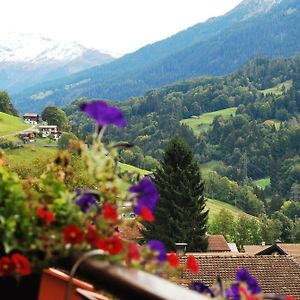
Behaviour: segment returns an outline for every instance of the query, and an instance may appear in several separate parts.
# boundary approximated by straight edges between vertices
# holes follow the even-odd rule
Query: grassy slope
[[[126,171],[134,173],[137,173],[143,176],[152,172],[142,169],[141,169],[137,167],[123,163],[118,163],[118,164],[120,167],[121,171]]]
[[[234,206],[224,202],[218,200],[208,199],[206,203],[209,210],[209,217],[210,219],[216,215],[223,209],[225,209],[232,213],[235,218],[239,218],[238,217],[243,215],[246,216],[251,217],[250,215],[237,208]]]
[[[265,95],[271,93],[275,94],[276,95],[281,95],[282,93],[282,87],[284,86],[286,90],[290,89],[292,86],[292,80],[288,80],[288,81],[281,83],[272,88],[267,89],[260,91]]]
[[[5,157],[9,169],[18,173],[21,177],[26,178],[32,176],[39,176],[43,171],[47,163],[56,157],[57,149],[53,148],[39,147],[35,147],[28,145],[17,149],[9,150],[5,152]]]
[[[206,113],[202,115],[197,118],[192,118],[181,120],[181,123],[187,125],[192,128],[196,135],[198,135],[203,131],[207,130],[210,124],[211,125],[213,121],[213,119],[217,116],[221,115],[225,118],[229,118],[232,114],[234,116],[236,112],[237,108],[235,107],[231,107],[233,108],[229,108],[216,111],[208,113]]]
[[[31,127],[31,125],[25,124],[20,118],[16,117],[0,112],[0,137],[4,135],[11,134],[15,133]]]
[[[265,177],[267,178],[260,179],[255,181],[255,183],[259,188],[264,189],[268,186],[270,185],[270,177]]]

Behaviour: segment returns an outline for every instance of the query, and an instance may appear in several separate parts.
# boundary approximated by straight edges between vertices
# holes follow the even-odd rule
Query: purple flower
[[[253,295],[258,294],[261,292],[261,289],[257,281],[253,276],[252,278],[250,278],[247,282],[248,288],[247,288]]]
[[[251,276],[248,270],[244,268],[245,269],[239,269],[236,273],[236,280],[242,282],[247,282],[251,277]]]
[[[142,214],[141,213],[141,207],[146,206],[152,213],[154,209],[157,201],[159,199],[159,195],[157,190],[155,186],[149,178],[143,178],[138,185],[134,185],[129,188],[129,191],[136,194],[137,202],[136,206],[134,208],[134,213],[138,215]]]
[[[253,294],[257,294],[261,292],[261,289],[256,279],[250,275],[249,271],[246,269],[239,269],[236,274],[236,278],[238,281],[247,283],[247,289]]]
[[[167,260],[167,255],[165,249],[165,248],[162,242],[155,240],[151,240],[149,243],[150,250],[159,252],[158,253],[157,258],[161,264]]]
[[[80,198],[76,201],[76,204],[81,207],[81,210],[85,213],[89,210],[91,206],[93,206],[97,207],[97,200],[99,200],[99,195],[98,195],[94,193],[84,192]],[[79,195],[81,194],[80,190],[78,190],[77,189],[76,194]]]
[[[241,298],[239,290],[240,285],[239,283],[235,283],[233,284],[232,284],[230,289],[225,291],[226,298],[224,299],[240,300]]]
[[[199,281],[194,281],[192,284],[192,289],[200,293],[209,293],[211,296],[212,297],[216,296],[215,295],[212,289],[207,285]]]
[[[125,120],[124,120],[122,112],[119,108],[108,105],[106,102],[100,100],[87,103],[83,103],[80,105],[80,109],[86,113],[89,117],[95,120],[100,126],[111,125],[116,125],[122,128],[124,128],[126,124]]]

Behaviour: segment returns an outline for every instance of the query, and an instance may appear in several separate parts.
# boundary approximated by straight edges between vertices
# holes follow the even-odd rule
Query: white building
[[[39,120],[39,115],[35,113],[25,113],[23,117],[25,123],[34,125],[38,124]]]
[[[41,125],[37,128],[39,128],[39,131],[42,137],[47,137],[51,134],[56,135],[58,133],[57,126],[58,125]]]

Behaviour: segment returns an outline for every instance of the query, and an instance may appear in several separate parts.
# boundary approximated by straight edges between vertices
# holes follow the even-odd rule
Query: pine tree
[[[154,182],[160,194],[160,198],[154,212],[155,222],[145,224],[146,229],[143,233],[147,240],[156,239],[162,241],[168,250],[175,250],[175,242],[184,242],[188,244],[187,251],[205,251],[207,247],[206,230],[207,232],[207,219],[208,211],[206,210],[205,201],[203,194],[204,188],[204,183],[201,178],[201,174],[198,162],[196,161],[190,148],[179,136],[175,136],[168,144],[159,166],[154,174]]]

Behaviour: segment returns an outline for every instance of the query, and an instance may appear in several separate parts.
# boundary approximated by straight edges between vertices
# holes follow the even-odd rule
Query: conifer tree
[[[154,212],[155,222],[145,224],[146,229],[143,233],[147,240],[155,239],[163,242],[168,250],[175,250],[175,242],[184,242],[188,244],[187,251],[205,251],[207,247],[206,230],[207,232],[207,219],[208,211],[206,210],[205,201],[203,194],[204,190],[204,182],[202,181],[200,169],[198,162],[196,161],[190,148],[178,135],[171,140],[167,146],[159,167],[156,170],[154,174],[154,182],[160,194],[160,198]]]

